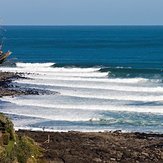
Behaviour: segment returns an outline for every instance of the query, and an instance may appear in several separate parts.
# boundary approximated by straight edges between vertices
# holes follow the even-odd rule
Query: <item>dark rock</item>
[[[53,132],[45,132],[23,131],[17,131],[20,135],[24,134],[31,137],[43,147],[47,150],[44,154],[43,159],[53,162],[55,160],[61,160],[64,162],[90,163],[106,162],[113,162],[132,163],[137,162],[137,163],[141,162],[146,163],[163,162],[163,149],[161,146],[157,146],[157,148],[151,148],[151,145],[156,144],[161,144],[163,140],[161,136],[157,134],[153,135],[153,139],[152,141],[147,138],[151,135],[146,134],[147,139],[137,138],[143,135],[136,133],[137,134],[131,133],[121,133],[117,134],[108,132],[102,133],[97,133],[67,132]],[[50,143],[44,143],[47,139],[48,135],[50,135]]]
[[[8,96],[25,95],[42,95],[46,94],[47,95],[56,94],[57,92],[50,91],[39,89],[35,89],[19,87],[20,86],[14,85],[13,86],[12,81],[16,79],[20,79],[21,78],[26,79],[26,78],[22,76],[25,74],[19,73],[4,72],[0,72],[0,97],[4,96]]]

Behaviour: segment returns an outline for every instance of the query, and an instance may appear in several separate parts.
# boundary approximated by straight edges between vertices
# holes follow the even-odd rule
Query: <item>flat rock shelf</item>
[[[34,139],[38,144],[46,150],[42,159],[44,160],[53,161],[61,163],[63,162],[70,163],[90,163],[103,162],[107,163],[114,162],[133,163],[137,162],[137,163],[141,162],[146,163],[163,162],[163,135],[156,134],[134,133],[122,133],[118,131],[112,132],[90,132],[86,133],[82,132],[46,132],[18,130],[20,131],[16,132],[20,135],[26,135]]]

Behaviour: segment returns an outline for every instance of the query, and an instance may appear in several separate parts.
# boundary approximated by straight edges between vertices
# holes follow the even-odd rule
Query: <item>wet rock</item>
[[[4,72],[0,72],[0,97],[5,96],[9,96],[26,95],[49,95],[53,94],[53,95],[57,93],[58,92],[49,91],[41,89],[22,88],[22,87],[15,85],[12,84],[12,81],[16,79],[20,79],[21,78],[26,79],[26,78],[22,76],[25,74],[19,73]]]

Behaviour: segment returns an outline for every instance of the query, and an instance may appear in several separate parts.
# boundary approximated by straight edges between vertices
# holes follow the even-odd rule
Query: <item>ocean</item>
[[[71,130],[80,131],[106,131],[121,130],[127,132],[135,131],[140,132],[154,132],[163,133],[163,26],[6,26],[1,34],[4,38],[4,51],[11,49],[13,53],[5,63],[0,66],[0,71],[23,72],[26,79],[13,80],[12,85],[16,87],[49,90],[55,94],[39,95],[34,95],[10,97],[3,97],[0,101],[0,111],[8,115],[13,121],[16,129],[23,129],[55,131],[67,131]]]

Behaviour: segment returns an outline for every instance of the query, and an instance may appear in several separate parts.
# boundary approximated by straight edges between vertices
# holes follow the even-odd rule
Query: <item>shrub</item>
[[[6,132],[7,133],[4,133],[2,137],[3,139],[3,143],[4,145],[8,145],[10,138],[10,134]]]
[[[34,141],[32,141],[34,140],[30,138],[25,136],[23,136],[19,138],[16,151],[17,151],[17,156],[18,162],[23,163],[27,162],[28,159],[33,160],[34,160],[40,156],[41,156],[42,149],[36,145]]]
[[[34,141],[34,140],[28,137],[24,136],[17,136],[14,131],[13,127],[13,123],[7,117],[0,113],[0,128],[2,135],[1,133],[0,142],[0,163],[2,162],[7,163],[25,163],[29,162],[33,163],[37,162],[37,158],[41,156],[42,150]]]

